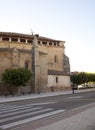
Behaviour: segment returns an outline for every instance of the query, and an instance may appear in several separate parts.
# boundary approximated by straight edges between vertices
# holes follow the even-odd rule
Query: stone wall
[[[61,86],[61,88],[70,86],[70,78],[69,74],[68,76],[63,75],[63,74],[59,76],[60,75],[48,75],[48,69],[50,70],[63,71],[61,72],[69,73],[70,70],[68,69],[69,65],[69,62],[68,57],[64,56],[65,52],[64,41],[60,41],[47,38],[43,37],[41,37],[37,35],[37,53],[35,53],[36,55],[36,62],[34,66],[36,67],[36,85],[35,89],[37,89],[37,86],[40,92],[49,90],[49,87],[54,86],[56,86],[59,90],[59,86]],[[10,68],[14,68],[23,67],[28,68],[31,72],[33,71],[32,64],[33,66],[32,57],[33,39],[34,36],[33,35],[29,35],[13,33],[0,33],[0,73],[3,73],[5,69]],[[58,78],[58,79],[56,78],[57,76]],[[33,85],[32,87],[34,87]],[[59,83],[56,83],[57,82]]]
[[[56,91],[67,90],[71,88],[70,83],[70,76],[66,75],[68,76],[64,76],[60,75],[62,76],[58,75],[48,75],[48,83],[47,87],[48,85],[48,90],[51,91]]]
[[[8,50],[0,50],[0,73],[2,73],[6,70],[5,69],[13,67],[12,66],[12,52]]]
[[[48,53],[47,57],[48,63],[47,61],[48,67],[48,69],[61,70],[63,70],[63,60],[64,48],[59,47],[55,46],[54,47],[46,46],[39,46],[39,49],[40,51]]]

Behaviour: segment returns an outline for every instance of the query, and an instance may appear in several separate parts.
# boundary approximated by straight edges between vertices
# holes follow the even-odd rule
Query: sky
[[[95,52],[95,4],[95,0],[0,0],[0,31],[3,32],[14,32],[27,34],[31,34],[31,30],[32,30],[34,34],[38,34],[41,36],[43,36],[58,40],[62,40],[65,41],[65,53],[69,58],[71,69],[71,71],[88,72],[95,72],[95,58],[94,60]]]

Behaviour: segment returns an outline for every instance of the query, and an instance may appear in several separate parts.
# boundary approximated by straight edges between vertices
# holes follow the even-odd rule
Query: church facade
[[[0,75],[6,70],[4,69],[13,68],[21,68],[23,67],[30,70],[32,73],[32,79],[29,85],[19,91],[33,92],[36,93],[51,91],[57,91],[67,89],[71,88],[70,87],[70,68],[69,59],[65,54],[65,47],[64,45],[65,41],[62,41],[48,38],[37,35],[33,35],[14,33],[4,32],[0,32]]]

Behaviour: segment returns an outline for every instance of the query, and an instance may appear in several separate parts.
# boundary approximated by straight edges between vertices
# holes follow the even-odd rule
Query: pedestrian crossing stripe
[[[22,114],[26,112],[31,112],[32,111],[33,112],[35,110],[39,110],[43,108],[41,107],[35,107],[37,108],[29,109],[29,108],[22,111],[18,111],[6,114],[0,115],[0,118],[5,118],[3,117],[7,118],[8,116],[8,119],[9,119],[8,115],[9,116],[13,116],[11,117],[16,116],[16,114],[20,114],[21,117],[21,113]],[[2,122],[1,120],[0,123]]]
[[[43,114],[30,118],[24,119],[25,120],[15,121],[15,122],[3,125],[0,126],[1,129],[7,129],[18,126],[19,125],[33,121],[44,118],[45,117],[51,116],[65,111],[66,110],[57,110]]]
[[[5,108],[1,108],[0,110],[0,114],[4,111],[5,112],[6,111],[7,112],[12,111],[14,110],[12,109],[17,110],[20,108],[21,109],[26,107],[26,108],[30,106],[31,107],[41,105],[53,104],[57,102],[46,102],[44,103],[35,103],[24,105],[18,106],[12,105],[14,106],[10,105],[4,105],[3,103],[3,106],[7,107]],[[0,104],[0,106],[1,106],[1,105]]]
[[[8,121],[10,121],[21,118],[26,118],[27,116],[31,116],[35,114],[38,114],[43,112],[47,112],[52,110],[52,108],[47,108],[49,109],[45,109],[41,110],[28,113],[22,115],[18,115],[13,117],[14,116],[10,117],[6,118],[7,119],[2,119],[0,122],[1,123]]]

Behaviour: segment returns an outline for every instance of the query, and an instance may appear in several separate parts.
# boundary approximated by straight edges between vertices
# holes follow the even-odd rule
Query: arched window
[[[25,61],[25,69],[29,69],[29,61],[27,61],[29,60]]]
[[[56,54],[54,57],[54,62],[57,63],[58,61],[58,56]]]

